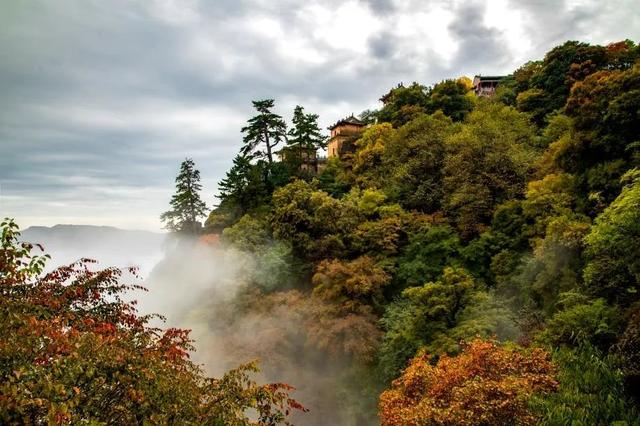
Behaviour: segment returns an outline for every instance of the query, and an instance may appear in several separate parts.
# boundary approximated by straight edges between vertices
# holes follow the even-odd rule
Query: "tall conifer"
[[[195,167],[194,161],[188,157],[182,162],[179,174],[175,180],[176,184],[176,192],[172,197],[170,203],[171,209],[161,215],[161,220],[164,224],[166,229],[176,232],[180,232],[194,235],[198,234],[201,228],[201,224],[198,219],[206,215],[206,205],[201,199],[199,193],[202,187],[200,183],[200,173]]]
[[[262,159],[266,158],[270,165],[273,161],[273,148],[286,138],[286,125],[281,116],[270,111],[274,106],[274,99],[265,99],[267,100],[252,101],[254,107],[259,113],[247,121],[247,125],[240,130],[244,133],[243,141],[244,145],[241,150],[242,155],[253,158]]]

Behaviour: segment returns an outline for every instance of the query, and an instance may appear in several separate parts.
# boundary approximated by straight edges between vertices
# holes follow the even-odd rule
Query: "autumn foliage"
[[[547,393],[555,390],[557,386],[554,376],[555,369],[548,354],[540,349],[525,350],[516,348],[508,348],[491,341],[476,340],[463,347],[463,352],[456,357],[442,356],[435,366],[430,363],[431,356],[423,351],[419,352],[399,378],[394,381],[390,389],[382,393],[379,404],[379,413],[382,425],[492,425],[505,424],[528,425],[535,424],[536,416],[528,409],[527,400],[535,393]]]
[[[137,315],[134,304],[122,299],[123,293],[135,287],[120,283],[124,272],[116,267],[94,271],[93,261],[84,259],[46,274],[42,273],[47,257],[32,254],[33,245],[18,242],[17,226],[9,220],[1,224],[0,255],[0,334],[0,424],[78,424],[86,422],[93,424],[181,424],[270,425],[285,422],[291,410],[305,408],[287,396],[292,387],[284,384],[257,385],[248,375],[258,370],[254,364],[243,365],[218,379],[206,377],[200,367],[189,361],[189,352],[193,349],[188,330],[152,328],[148,324],[150,317]],[[253,422],[247,415],[249,408],[255,413]]]

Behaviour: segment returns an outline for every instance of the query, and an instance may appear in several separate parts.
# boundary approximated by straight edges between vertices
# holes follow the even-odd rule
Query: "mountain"
[[[46,252],[53,257],[49,263],[49,268],[73,262],[81,258],[89,258],[97,260],[101,267],[112,266],[122,267],[129,266],[138,266],[142,275],[146,275],[150,270],[162,257],[162,246],[167,234],[136,230],[126,230],[108,226],[78,225],[59,224],[52,227],[38,226],[29,227],[22,231],[22,240],[43,245]]]

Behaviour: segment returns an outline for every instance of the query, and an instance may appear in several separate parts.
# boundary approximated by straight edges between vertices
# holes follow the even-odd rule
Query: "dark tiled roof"
[[[364,123],[357,118],[352,114],[351,116],[345,118],[340,120],[334,124],[328,127],[329,130],[332,130],[339,126],[349,124],[359,126],[364,126]]]
[[[473,80],[477,79],[481,82],[490,81],[499,81],[505,78],[507,76],[486,76],[476,75]]]

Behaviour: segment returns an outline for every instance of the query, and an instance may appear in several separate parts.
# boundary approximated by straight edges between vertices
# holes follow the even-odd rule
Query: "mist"
[[[131,284],[142,284],[147,290],[135,291],[128,295],[129,300],[136,300],[140,314],[158,313],[165,319],[154,319],[152,325],[190,329],[196,350],[191,354],[193,361],[202,366],[210,377],[219,377],[229,370],[247,362],[258,361],[261,372],[254,378],[260,382],[284,382],[297,388],[291,395],[309,409],[309,413],[296,413],[291,421],[299,425],[358,425],[377,424],[375,404],[378,390],[364,364],[317,344],[323,325],[314,323],[312,319],[323,306],[298,290],[286,290],[295,284],[283,285],[280,281],[291,280],[291,265],[286,250],[274,243],[267,263],[257,255],[213,242],[183,239],[142,231],[127,231],[109,227],[58,225],[51,228],[33,226],[23,231],[22,240],[41,244],[51,257],[47,270],[85,258],[97,260],[93,268],[138,266],[139,278],[126,273],[121,280]],[[278,292],[269,287],[279,287]]]
[[[88,258],[98,261],[97,267],[115,267],[124,268],[134,266],[138,268],[141,277],[146,277],[163,256],[163,248],[166,241],[167,234],[144,231],[126,230],[108,226],[73,225],[56,225],[52,227],[38,226],[32,226],[21,231],[21,240],[42,245],[45,253],[49,254],[51,258],[47,265],[47,270],[72,263],[82,258]]]
[[[367,383],[360,364],[311,343],[308,317],[317,306],[299,291],[283,291],[264,293],[256,289],[254,278],[271,273],[253,254],[215,244],[181,240],[172,242],[163,259],[153,268],[143,285],[149,290],[137,296],[141,313],[160,313],[166,317],[166,326],[190,329],[196,349],[191,358],[203,367],[210,376],[218,377],[240,364],[257,360],[262,371],[256,379],[262,382],[285,382],[297,388],[291,395],[308,408],[310,412],[296,414],[293,419],[295,424],[314,425],[338,424],[343,425],[377,424],[375,416],[370,414],[363,417],[362,412],[375,413],[376,392],[367,392],[373,387]]]

